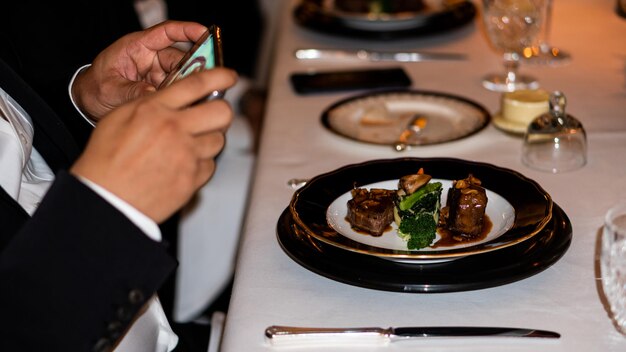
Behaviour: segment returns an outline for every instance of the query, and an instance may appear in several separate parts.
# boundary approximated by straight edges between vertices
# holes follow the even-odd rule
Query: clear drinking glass
[[[534,77],[518,74],[518,70],[524,49],[532,45],[536,40],[541,30],[544,0],[483,0],[483,21],[490,43],[494,49],[503,55],[505,72],[496,74],[489,74],[483,80],[484,87],[490,90],[503,92],[521,89],[536,89],[540,85]]]
[[[616,326],[620,332],[626,335],[626,201],[621,201],[610,209],[606,214],[602,239],[601,264],[601,273],[604,292],[609,303],[612,317]]]
[[[549,102],[550,111],[537,117],[530,123],[524,136],[524,141],[522,149],[522,160],[524,164],[532,168],[553,173],[563,172],[577,169],[585,165],[587,160],[587,145],[586,132],[580,122],[565,112],[566,98],[562,92],[556,91],[551,94]]]
[[[542,29],[536,43],[528,47],[524,50],[523,57],[527,63],[542,65],[550,65],[554,66],[567,63],[571,57],[569,53],[555,46],[551,45],[550,40],[553,6],[553,0],[545,0],[543,11],[544,11]]]

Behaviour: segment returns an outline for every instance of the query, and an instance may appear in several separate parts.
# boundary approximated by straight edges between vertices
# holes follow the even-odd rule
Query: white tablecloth
[[[292,52],[299,47],[322,47],[415,50],[468,53],[469,60],[461,62],[426,62],[403,65],[414,81],[413,88],[446,92],[466,97],[482,104],[494,114],[498,109],[500,94],[485,90],[481,84],[481,76],[502,68],[500,57],[489,48],[477,18],[475,22],[459,30],[429,37],[383,42],[341,38],[317,33],[298,27],[290,16],[296,1],[286,1],[279,26],[266,117],[251,200],[236,269],[234,289],[225,328],[222,352],[272,351],[264,341],[264,329],[272,324],[329,327],[352,326],[378,326],[461,325],[529,327],[559,331],[563,337],[556,341],[484,339],[442,340],[424,340],[414,343],[400,343],[378,348],[349,347],[318,349],[322,351],[410,351],[419,346],[420,351],[626,351],[626,337],[619,334],[612,325],[599,282],[598,244],[604,213],[618,200],[626,197],[626,88],[626,20],[614,14],[614,0],[555,0],[551,41],[573,55],[572,63],[561,67],[523,67],[521,71],[537,75],[544,89],[564,91],[568,99],[567,111],[582,121],[589,135],[589,162],[585,167],[572,172],[554,175],[529,169],[520,162],[521,139],[503,133],[492,126],[468,138],[439,145],[415,148],[400,154],[387,147],[364,144],[345,139],[328,132],[320,123],[320,113],[331,104],[354,93],[297,96],[291,89],[288,79],[290,73],[315,68],[322,69],[397,65],[392,63],[298,62]],[[293,177],[308,178],[345,165],[368,160],[402,156],[427,157],[452,157],[490,163],[518,171],[538,182],[570,218],[573,228],[573,239],[570,247],[561,259],[543,272],[510,284],[473,291],[433,294],[417,294],[374,290],[341,283],[311,272],[290,259],[281,249],[276,238],[276,222],[294,193],[285,183]]]
[[[226,146],[218,158],[216,171],[211,180],[200,189],[193,201],[184,208],[181,215],[179,245],[179,258],[180,262],[174,316],[175,322],[188,322],[194,320],[217,298],[230,282],[234,270],[236,254],[240,238],[241,226],[247,208],[249,189],[254,167],[253,136],[247,117],[237,115],[226,135]]]

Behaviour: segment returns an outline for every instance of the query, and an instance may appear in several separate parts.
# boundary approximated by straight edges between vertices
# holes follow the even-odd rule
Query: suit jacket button
[[[116,331],[120,329],[122,325],[121,324],[119,321],[113,321],[109,323],[107,327],[108,331]]]
[[[130,309],[129,309],[126,307],[119,307],[117,310],[116,314],[118,319],[124,322],[129,321],[132,317]]]
[[[131,304],[140,304],[144,302],[144,295],[141,290],[137,289],[134,289],[129,292],[128,298]]]
[[[96,343],[93,348],[93,352],[101,352],[110,351],[112,346],[111,347],[111,342],[109,339],[105,338],[100,338]]]
[[[122,324],[118,321],[113,321],[108,324],[107,329],[111,337],[116,338],[120,335],[122,328]]]

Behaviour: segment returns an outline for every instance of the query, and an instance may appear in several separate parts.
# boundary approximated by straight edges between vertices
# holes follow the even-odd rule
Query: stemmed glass
[[[526,62],[533,64],[557,65],[567,63],[571,57],[570,54],[550,44],[550,37],[552,17],[553,0],[546,0],[544,6],[544,24],[541,33],[537,42],[524,50],[523,56]]]
[[[484,87],[490,90],[503,92],[524,89],[535,89],[539,87],[539,82],[533,77],[517,73],[523,51],[534,43],[541,30],[544,0],[483,0],[483,20],[486,31],[491,44],[497,51],[503,54],[505,68],[506,72],[497,74],[489,74],[483,80]]]

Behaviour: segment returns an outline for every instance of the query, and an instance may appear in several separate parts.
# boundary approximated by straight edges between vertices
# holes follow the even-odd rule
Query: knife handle
[[[341,344],[348,344],[352,345],[361,344],[385,344],[389,343],[389,330],[376,327],[350,328],[319,328],[303,327],[281,326],[270,326],[265,331],[265,339],[272,345],[281,345],[314,344],[319,345],[330,344],[334,345]]]

